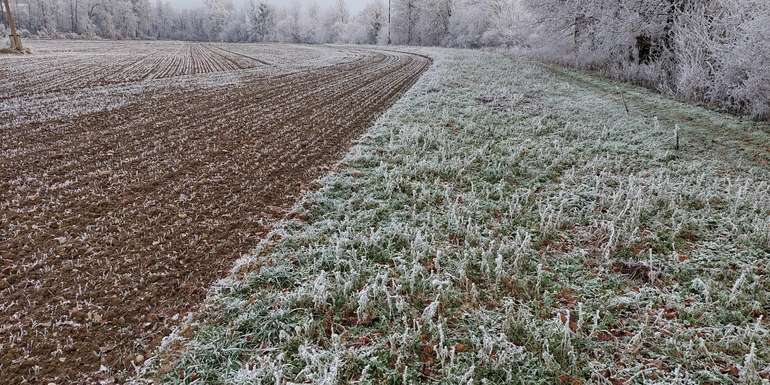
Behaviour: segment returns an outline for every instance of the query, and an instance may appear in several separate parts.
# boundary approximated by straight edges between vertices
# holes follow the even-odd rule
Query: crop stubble
[[[84,89],[125,85],[134,82],[158,82],[151,79],[231,71],[238,79],[222,87],[173,87],[173,81],[131,95],[125,103],[106,109],[23,120],[0,129],[0,239],[2,252],[0,270],[0,382],[9,384],[84,381],[112,378],[113,372],[97,372],[102,364],[120,374],[131,368],[133,360],[149,353],[182,315],[194,309],[210,283],[227,271],[233,260],[253,247],[269,226],[312,180],[333,164],[376,115],[388,106],[430,65],[427,58],[390,52],[350,50],[342,63],[321,62],[312,68],[258,69],[287,61],[276,46],[269,47],[277,52],[260,56],[259,47],[174,44],[175,51],[145,43],[141,55],[129,63],[78,55],[72,60],[91,63],[91,72],[73,71],[70,79],[60,79],[53,85],[31,75],[0,94],[0,102],[49,93],[77,96]],[[17,59],[0,64],[3,73],[22,61]],[[66,55],[58,55],[51,63],[67,63]],[[56,103],[69,103],[68,97],[56,97]]]

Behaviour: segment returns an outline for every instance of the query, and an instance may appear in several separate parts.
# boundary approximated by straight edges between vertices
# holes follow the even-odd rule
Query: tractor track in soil
[[[127,375],[138,355],[147,356],[176,323],[202,300],[210,284],[228,271],[233,261],[254,247],[273,221],[319,176],[341,157],[355,138],[430,66],[429,58],[394,52],[372,51],[348,62],[275,75],[251,75],[225,88],[168,90],[166,94],[112,109],[25,123],[0,130],[0,240],[3,250],[0,267],[0,345],[0,383],[91,383],[114,375],[96,372],[102,365]],[[206,71],[238,71],[238,63],[224,59],[215,65],[203,59],[192,61]],[[220,54],[210,47],[191,48],[192,55]]]

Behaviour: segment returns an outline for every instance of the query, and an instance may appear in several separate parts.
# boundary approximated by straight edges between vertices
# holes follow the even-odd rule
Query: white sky
[[[174,7],[187,9],[199,7],[203,5],[203,0],[168,0]],[[364,7],[368,0],[345,0],[345,2],[352,14],[358,13]],[[304,5],[310,4],[314,0],[267,0],[267,1],[276,5],[281,5],[297,3]],[[316,0],[314,1],[323,8],[334,4],[336,0]],[[235,5],[247,0],[234,0]]]

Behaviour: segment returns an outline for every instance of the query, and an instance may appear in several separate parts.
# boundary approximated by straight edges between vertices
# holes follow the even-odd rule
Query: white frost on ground
[[[633,109],[629,116],[610,83],[488,53],[446,50],[424,50],[435,59],[433,66],[395,106],[386,112],[333,173],[322,179],[320,191],[308,195],[262,246],[238,263],[231,276],[213,287],[204,316],[189,339],[181,338],[176,365],[151,368],[142,378],[162,378],[165,383],[278,384],[305,383],[415,384],[422,383],[463,384],[682,384],[717,383],[767,384],[770,377],[769,315],[770,311],[770,174],[764,158],[756,150],[769,142],[766,131],[751,131],[733,118],[666,100],[633,87],[621,86]],[[683,149],[673,151],[675,123],[679,125]]]

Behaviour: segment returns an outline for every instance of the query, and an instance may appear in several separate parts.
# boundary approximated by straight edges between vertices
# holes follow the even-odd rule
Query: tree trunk
[[[78,8],[79,3],[78,0],[75,0],[75,33],[80,34],[79,21],[78,15],[79,13],[79,6]]]
[[[653,41],[649,36],[645,35],[640,35],[636,37],[636,45],[637,55],[636,59],[638,64],[649,64],[657,59],[654,45]]]
[[[573,34],[574,44],[576,48],[580,46],[583,32],[587,23],[586,16],[580,14],[575,17],[574,24],[574,32]]]
[[[10,49],[13,50],[20,51],[23,49],[20,38],[17,32],[14,18],[13,17],[10,5],[9,0],[3,0],[6,10],[5,14],[7,23],[9,26],[11,31],[10,38]]]

